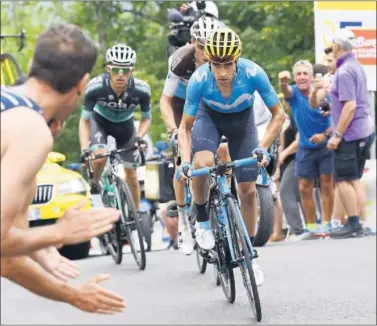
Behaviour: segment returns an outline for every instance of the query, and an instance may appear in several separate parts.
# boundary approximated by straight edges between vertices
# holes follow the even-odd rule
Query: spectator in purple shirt
[[[344,227],[333,231],[330,235],[333,238],[345,238],[363,235],[363,229],[360,220],[360,214],[364,200],[362,193],[360,180],[362,176],[367,156],[375,137],[375,133],[369,111],[369,100],[366,75],[361,65],[355,57],[352,51],[356,40],[354,33],[348,29],[340,29],[336,34],[333,40],[333,51],[337,67],[331,89],[332,119],[334,134],[328,142],[327,147],[334,152],[333,166],[334,170],[334,179],[347,214],[348,220]]]

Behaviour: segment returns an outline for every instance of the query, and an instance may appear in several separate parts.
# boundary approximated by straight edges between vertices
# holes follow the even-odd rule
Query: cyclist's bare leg
[[[215,241],[209,222],[209,217],[206,210],[206,202],[208,201],[209,187],[208,176],[202,176],[193,178],[192,182],[193,198],[196,208],[196,219],[198,223],[196,223],[195,237],[196,241],[201,248],[207,250],[212,249],[215,245]],[[195,152],[193,163],[194,169],[198,169],[206,167],[214,166],[214,154],[209,151],[201,151],[196,153]]]
[[[135,204],[136,210],[139,211],[140,207],[140,196],[141,198],[140,186],[137,175],[137,170],[135,169],[125,168],[124,170],[125,176],[125,180],[129,187]]]
[[[208,199],[209,186],[208,181],[208,176],[201,176],[199,177],[193,178],[192,182],[193,196],[194,202],[198,205],[202,205],[206,203]],[[206,167],[214,166],[214,156],[212,152],[208,151],[202,151],[195,153],[193,163],[194,169],[198,169]]]
[[[184,184],[178,181],[175,176],[176,176],[177,168],[179,167],[177,167],[175,172],[174,174],[174,178],[173,183],[177,205],[182,206],[186,205],[185,204],[185,199]]]
[[[175,240],[177,238],[178,232],[178,216],[176,217],[171,217],[167,216],[166,205],[163,205],[161,209],[161,215],[166,228],[168,233],[169,233],[171,239]]]
[[[227,162],[231,161],[231,160],[227,143],[221,143],[217,151],[219,164],[221,162]],[[228,178],[227,182],[229,187],[231,186],[231,178]],[[228,174],[231,174],[231,171],[229,171]]]
[[[238,184],[238,193],[241,201],[240,206],[242,215],[244,218],[245,223],[249,236],[252,237],[255,235],[256,224],[258,211],[257,210],[256,187],[256,182],[243,182]]]
[[[106,164],[107,158],[100,158],[102,159],[94,160],[92,161],[93,171],[93,176],[92,183],[98,184],[100,180],[102,172]],[[94,151],[93,152],[94,155],[97,155],[105,152],[108,150],[105,148],[101,148]]]

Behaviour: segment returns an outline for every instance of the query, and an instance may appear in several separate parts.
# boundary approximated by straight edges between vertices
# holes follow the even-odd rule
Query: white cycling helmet
[[[106,62],[111,64],[115,64],[125,66],[134,66],[136,63],[136,52],[130,47],[124,44],[116,44],[107,50],[106,55]]]
[[[205,1],[206,7],[205,5],[204,12],[207,14],[218,19],[219,15],[218,9],[217,6],[214,1]],[[195,1],[191,3],[191,7],[196,11],[198,10],[196,3],[196,1]]]
[[[206,16],[199,18],[199,20],[193,23],[193,24],[190,29],[191,38],[194,39],[200,44],[204,46],[206,40],[212,32],[224,26],[224,24],[220,22],[216,19],[212,17],[209,17]]]

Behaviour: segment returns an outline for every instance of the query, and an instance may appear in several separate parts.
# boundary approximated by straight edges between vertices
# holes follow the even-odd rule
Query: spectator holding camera
[[[193,1],[195,2],[181,4],[180,11],[182,14],[186,14],[190,13],[190,10],[193,10],[194,12],[198,11],[202,11],[202,13],[206,16],[213,17],[219,20],[219,16],[218,9],[214,1]]]
[[[288,103],[299,132],[299,146],[296,156],[296,175],[299,179],[299,188],[308,231],[313,235],[322,236],[328,235],[331,229],[331,218],[333,206],[332,157],[331,152],[326,148],[327,140],[331,133],[330,119],[322,115],[319,108],[312,110],[309,103],[309,95],[311,91],[313,79],[313,66],[308,60],[300,60],[294,65],[293,70],[294,78],[296,85],[290,86],[291,75],[289,71],[283,71],[279,73],[279,83],[281,91]],[[317,229],[316,216],[316,205],[313,197],[314,181],[320,180],[321,192],[321,200],[324,225],[321,229]]]
[[[327,145],[328,149],[334,152],[334,180],[349,221],[342,227],[330,233],[331,238],[346,238],[363,235],[363,229],[359,219],[365,201],[360,180],[362,176],[367,156],[375,137],[375,133],[369,111],[369,96],[367,86],[367,80],[365,72],[353,53],[352,50],[355,45],[356,37],[350,29],[340,29],[334,36],[332,47],[337,69],[335,73],[331,91],[332,121],[334,133]]]
[[[170,22],[168,37],[167,36],[168,42],[167,46],[168,56],[169,57],[179,48],[190,42],[190,29],[194,22],[199,20],[199,18],[205,16],[213,18],[218,19],[219,14],[218,9],[216,5],[213,1],[194,1],[190,3],[184,3],[180,6],[179,10],[175,9],[168,9],[168,18]]]
[[[327,69],[327,73],[323,73],[319,68],[314,74],[316,78],[314,79],[313,84],[312,90],[309,96],[309,100],[311,108],[315,109],[319,107],[321,112],[324,116],[329,116],[331,113],[331,106],[329,102],[330,98],[330,93],[332,85],[332,81],[336,70],[336,62],[331,46],[325,49],[326,58],[325,61]],[[317,64],[318,67],[321,66]]]

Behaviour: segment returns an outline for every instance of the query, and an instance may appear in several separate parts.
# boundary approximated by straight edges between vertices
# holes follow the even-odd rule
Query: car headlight
[[[58,190],[60,195],[75,194],[77,194],[86,195],[87,191],[84,181],[80,179],[75,179],[70,181],[58,184]]]

